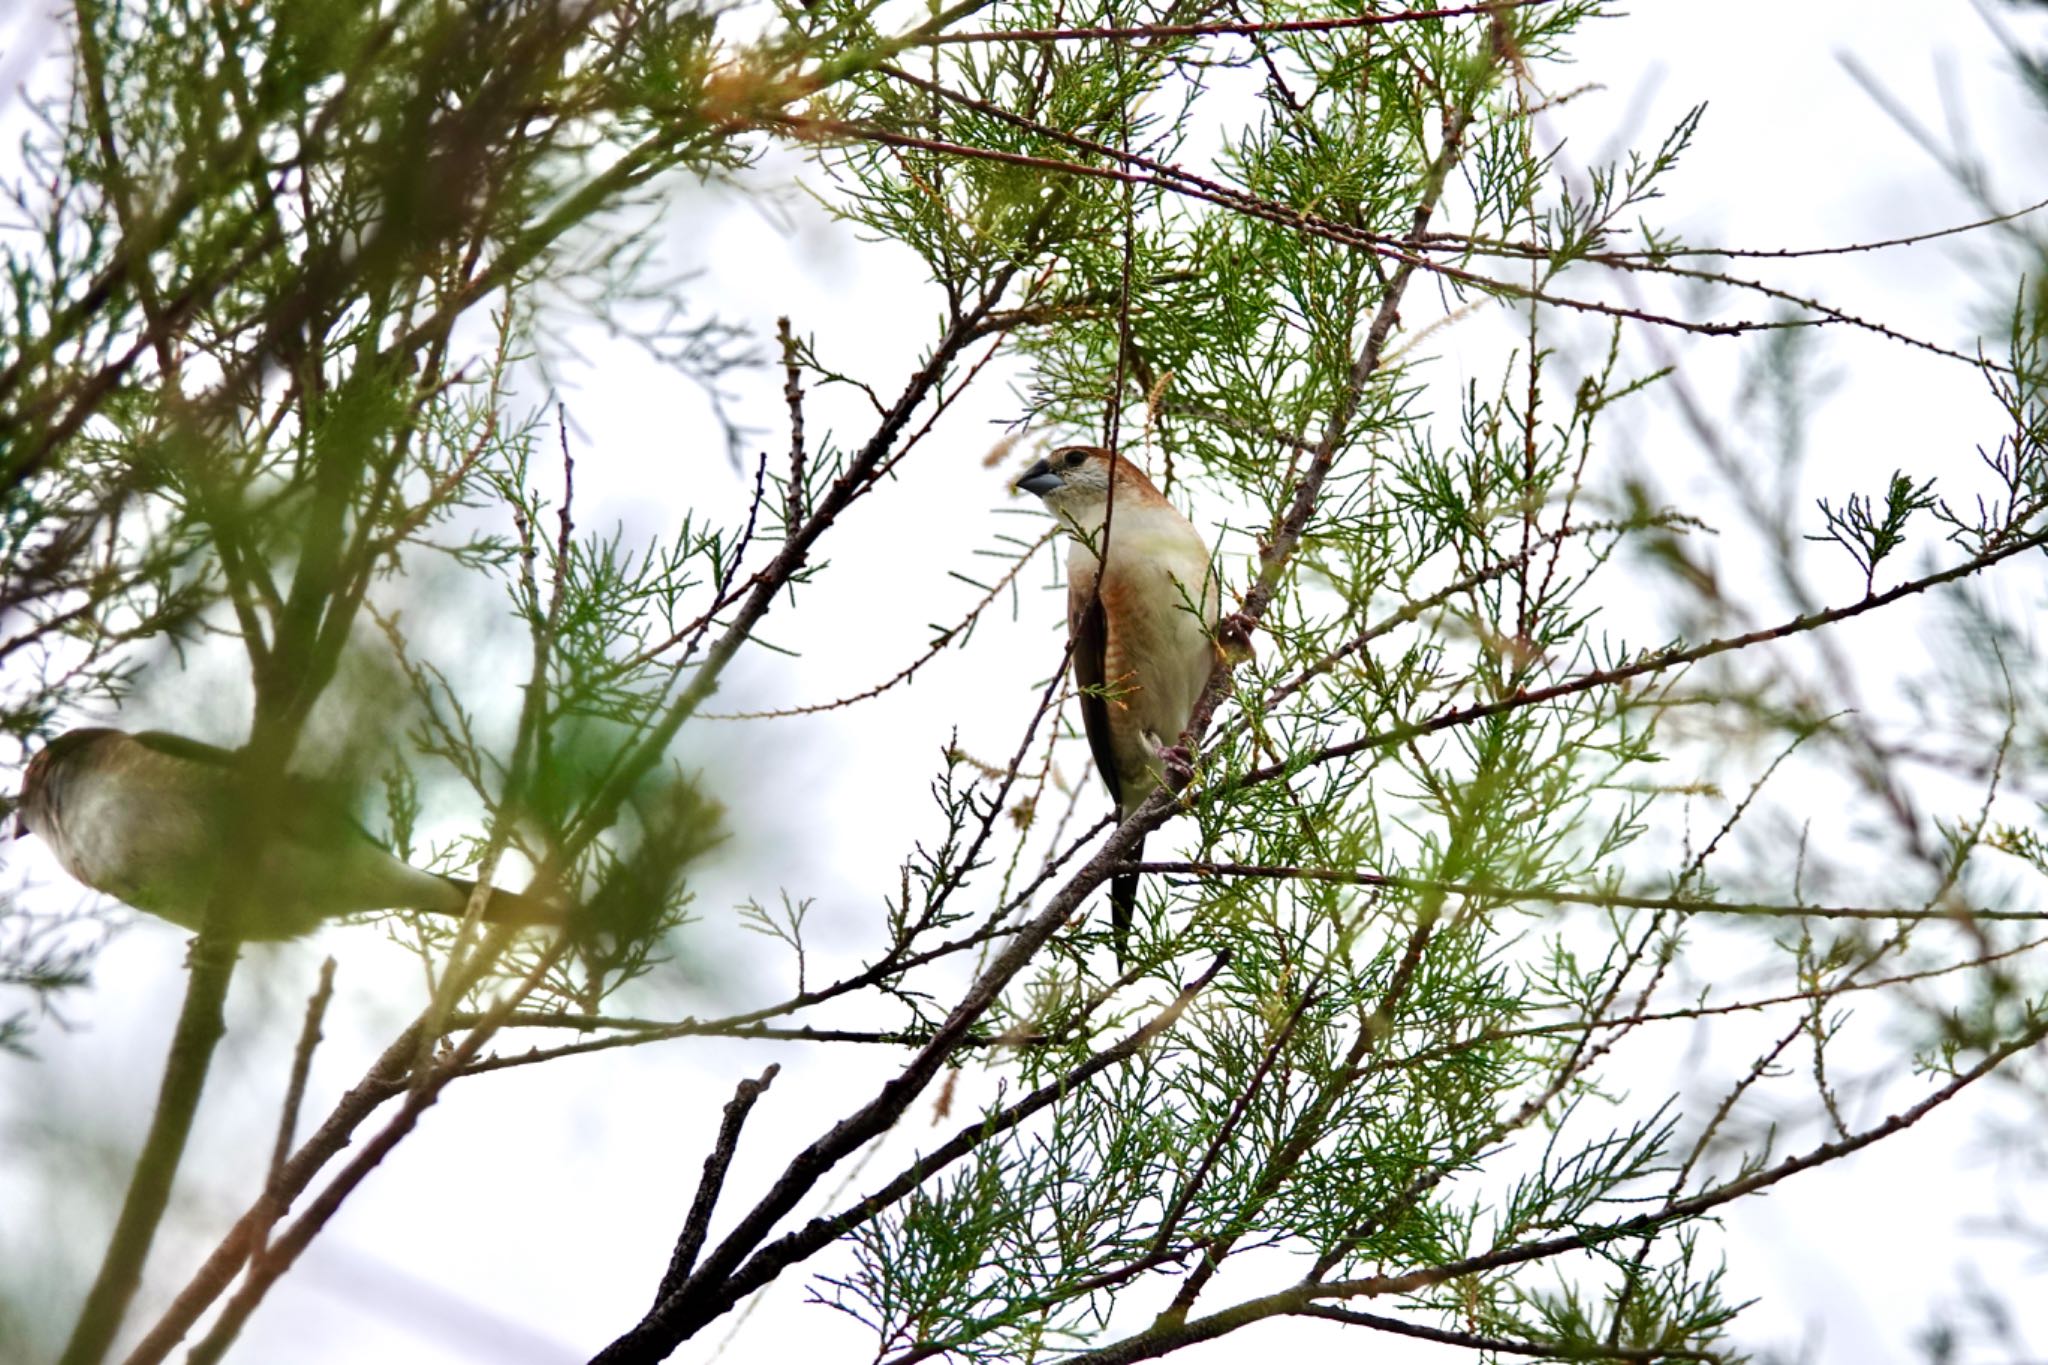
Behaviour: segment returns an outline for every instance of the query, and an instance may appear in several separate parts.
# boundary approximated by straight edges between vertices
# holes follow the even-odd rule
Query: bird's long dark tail
[[[519,927],[557,927],[566,922],[566,907],[527,894],[494,888],[484,909],[483,918],[486,923],[513,925]],[[467,899],[475,891],[476,883],[471,880],[449,877],[448,881]],[[460,915],[463,909],[458,908],[453,913]]]
[[[1111,886],[1112,937],[1117,965],[1121,968],[1126,961],[1129,935],[1134,916],[1138,873],[1125,873],[1112,878]],[[1142,860],[1145,838],[1141,835],[1129,851],[1128,859],[1133,862]]]

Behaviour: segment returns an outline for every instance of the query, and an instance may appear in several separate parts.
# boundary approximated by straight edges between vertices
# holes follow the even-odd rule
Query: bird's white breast
[[[1106,685],[1117,694],[1107,716],[1119,781],[1129,807],[1141,800],[1158,774],[1157,745],[1173,743],[1185,727],[1215,664],[1209,633],[1220,611],[1220,594],[1205,545],[1191,525],[1167,504],[1119,504],[1107,530],[1107,566],[1101,589],[1109,636]],[[1088,543],[1076,535],[1069,550],[1070,590],[1078,601],[1096,595],[1097,556]],[[1099,527],[1089,538],[1097,548],[1104,544]]]

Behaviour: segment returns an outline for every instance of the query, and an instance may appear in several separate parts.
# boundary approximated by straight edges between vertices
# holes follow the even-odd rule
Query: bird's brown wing
[[[1072,672],[1079,690],[1084,728],[1096,766],[1121,815],[1122,795],[1111,743],[1109,705],[1101,690],[1105,682],[1108,635],[1107,614],[1092,581],[1085,584],[1076,582],[1070,586],[1069,615]]]
[[[1093,581],[1076,581],[1070,585],[1069,614],[1072,671],[1079,689],[1083,724],[1098,771],[1111,796],[1118,820],[1124,817],[1121,785],[1111,743],[1109,701],[1103,694],[1109,649],[1107,611]],[[1111,879],[1112,935],[1116,960],[1123,964],[1134,912],[1137,875],[1124,874]],[[1142,836],[1131,848],[1129,855],[1132,859],[1142,858]]]
[[[239,752],[224,749],[169,732],[159,731],[132,732],[128,737],[145,748],[170,757],[205,764],[215,768],[232,769],[239,761]]]
[[[275,833],[317,844],[340,846],[353,839],[383,848],[383,844],[353,813],[352,791],[343,783],[292,772],[278,776],[274,802],[266,802],[266,814]],[[169,758],[191,762],[224,779],[241,765],[244,751],[223,749],[167,731],[140,731],[128,737],[146,749]],[[226,799],[227,786],[201,779],[219,802]]]

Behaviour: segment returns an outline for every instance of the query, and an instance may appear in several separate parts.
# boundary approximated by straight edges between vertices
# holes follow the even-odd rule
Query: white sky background
[[[660,1274],[732,1084],[778,1060],[785,1071],[759,1106],[722,1206],[742,1210],[782,1163],[891,1071],[890,1055],[695,1041],[605,1054],[458,1084],[365,1186],[251,1322],[235,1359],[294,1362],[578,1362],[637,1317]],[[1656,218],[1694,242],[1816,247],[1962,223],[1977,213],[1843,69],[1846,53],[1933,128],[1959,108],[2008,208],[2048,195],[2043,122],[2019,97],[1978,14],[1963,3],[1647,3],[1636,14],[1590,25],[1552,87],[1601,86],[1548,117],[1575,165],[1612,152],[1612,135],[1649,147],[1687,107],[1712,104]],[[999,762],[1058,652],[1059,603],[1046,572],[1029,574],[1020,614],[874,704],[812,721],[719,728],[689,753],[713,778],[737,836],[701,879],[701,906],[719,924],[745,895],[814,896],[821,947],[852,953],[868,942],[898,859],[930,810],[924,786],[952,726],[975,755]],[[1962,1103],[1846,1164],[1799,1177],[1728,1215],[1729,1297],[1763,1299],[1738,1321],[1737,1340],[1848,1365],[1917,1361],[1912,1337],[1965,1264],[2011,1289],[2036,1355],[2048,1353],[2048,1276],[2015,1263],[2010,1244],[1961,1234],[1965,1217],[1994,1214],[2000,1180],[1976,1146],[1982,1107]],[[73,1192],[93,1174],[118,1183],[144,1128],[181,989],[184,933],[143,917],[102,956],[94,992],[71,1002],[72,1029],[44,1028],[37,1066],[0,1059],[0,1146],[31,1157],[0,1162],[0,1251],[8,1277],[44,1277],[60,1319],[80,1293],[112,1209]],[[981,460],[1015,403],[994,385],[947,418],[892,496],[862,505],[829,538],[832,567],[795,614],[777,607],[765,634],[803,659],[753,651],[720,699],[734,708],[821,700],[887,677],[976,595],[938,577],[1004,532],[1035,531]],[[342,962],[306,1113],[320,1114],[421,1000],[415,970],[371,928],[248,953],[199,1130],[181,1227],[160,1239],[139,1322],[245,1202],[267,1153],[298,1014],[323,954]],[[739,196],[691,192],[672,211],[678,263],[704,268],[695,298],[770,342],[776,315],[788,313],[826,357],[892,393],[930,333],[938,302],[909,253],[864,243],[795,194],[773,225]],[[744,495],[699,392],[627,345],[586,334],[564,391],[579,438],[582,527],[668,528],[684,506],[740,508]],[[1816,492],[1878,489],[1892,468],[1950,470],[1995,433],[1980,379],[1962,366],[1847,332],[1826,333],[1824,354],[1842,380],[1814,430]],[[1852,311],[1968,351],[1991,293],[1980,252],[1930,245],[1783,271]],[[727,1359],[868,1358],[868,1333],[806,1300],[806,1279],[788,1275],[746,1322]],[[1459,1359],[1458,1353],[1316,1325],[1272,1323],[1186,1354],[1193,1361],[1255,1360],[1278,1350],[1337,1350],[1395,1362]],[[738,957],[667,973],[638,1004],[645,1012],[710,1013],[743,997],[727,983],[786,968],[736,934],[717,934]],[[1736,341],[1677,342],[1714,412],[1732,403]],[[1697,455],[1666,422],[1611,436],[1652,468],[1697,468]],[[1497,374],[1499,335],[1478,324],[1450,334],[1443,363],[1488,385]],[[853,1181],[863,1189],[939,1133],[920,1104]],[[785,448],[778,372],[762,372],[741,401],[771,452]],[[58,903],[73,890],[33,841],[6,850],[7,870]],[[1633,1058],[1643,1096],[1686,1085],[1685,1058]],[[814,394],[810,431],[864,432],[860,409]],[[24,24],[0,17],[0,75],[15,81]],[[101,1133],[116,1150],[48,1149],[37,1134]],[[123,717],[133,726],[182,718],[172,692]],[[728,1317],[675,1357],[703,1361],[733,1323]],[[994,1093],[970,1070],[962,1103]],[[772,159],[755,184],[794,168]],[[1745,300],[1721,316],[1761,314]]]

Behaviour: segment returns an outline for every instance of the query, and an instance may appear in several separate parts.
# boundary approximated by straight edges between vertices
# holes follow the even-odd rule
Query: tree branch
[[[1684,896],[1655,896],[1537,887],[1512,887],[1484,883],[1438,880],[1344,869],[1285,865],[1194,861],[1147,861],[1121,864],[1111,873],[1153,873],[1291,880],[1390,888],[1465,897],[1492,902],[1535,901],[1606,908],[1651,909],[1764,917],[1808,917],[1822,919],[1920,920],[1966,923],[1973,920],[2031,922],[2048,920],[2048,911],[1995,910],[1982,908],[1866,907],[1726,901]]]
[[[705,1161],[703,1173],[669,1266],[654,1297],[656,1305],[679,1288],[688,1276],[707,1235],[709,1223],[723,1185],[727,1171],[736,1152],[739,1135],[751,1109],[779,1073],[779,1065],[771,1064],[759,1078],[741,1081],[733,1098],[727,1103],[714,1148]]]

